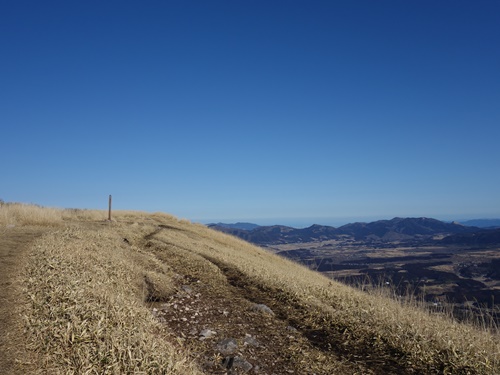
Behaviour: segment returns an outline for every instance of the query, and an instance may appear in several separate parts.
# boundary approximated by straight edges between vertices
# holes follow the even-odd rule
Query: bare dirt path
[[[20,318],[18,312],[17,305],[22,287],[20,280],[20,276],[25,258],[26,251],[33,240],[48,230],[46,228],[26,227],[14,228],[0,228],[0,372],[5,375],[9,375],[17,373],[14,367],[19,362],[27,361],[27,359],[22,357],[22,335]]]
[[[157,236],[162,230],[157,230],[145,236],[142,246],[174,269],[178,276],[178,292],[163,300],[155,300],[151,305],[154,317],[169,327],[170,331],[185,345],[192,357],[206,374],[233,374],[256,373],[264,375],[291,374],[315,374],[320,375],[343,374],[405,374],[404,369],[384,367],[379,363],[369,363],[359,356],[351,359],[344,353],[337,352],[328,345],[330,338],[318,331],[301,330],[300,316],[287,304],[280,308],[279,292],[265,290],[235,268],[211,258],[194,254],[188,249],[171,243]]]

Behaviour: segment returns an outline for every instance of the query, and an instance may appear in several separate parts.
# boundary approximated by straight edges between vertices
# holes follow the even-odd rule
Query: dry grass
[[[30,302],[24,318],[28,336],[28,347],[42,359],[38,366],[41,373],[60,374],[198,374],[197,367],[187,361],[183,352],[177,352],[175,342],[161,326],[155,321],[143,302],[153,293],[169,294],[172,273],[165,264],[160,264],[146,254],[127,245],[109,228],[99,230],[89,229],[67,228],[50,234],[35,243],[29,264],[25,293]],[[150,290],[145,280],[161,286],[160,290]]]
[[[108,220],[108,210],[74,209],[70,208],[66,209],[43,207],[38,205],[19,203],[0,203],[0,226],[27,226],[31,225],[38,226],[57,226],[65,223],[78,222],[101,222]],[[129,222],[154,222],[154,217],[159,215],[169,217],[169,215],[163,214],[149,214],[144,212],[130,211],[125,211],[113,211],[112,217],[112,221]]]
[[[52,226],[62,223],[62,210],[53,208],[46,208],[34,205],[30,205],[18,203],[4,203],[0,205],[0,226],[22,226],[29,225]]]
[[[436,316],[414,306],[397,302],[383,295],[370,295],[328,279],[318,273],[222,233],[216,233],[202,226],[187,226],[176,224],[181,230],[163,232],[155,238],[217,261],[236,268],[256,285],[273,293],[280,305],[295,306],[295,311],[288,314],[303,322],[303,329],[318,329],[330,334],[332,345],[340,332],[342,343],[354,351],[371,351],[379,356],[398,357],[399,365],[426,373],[475,374],[487,374],[500,373],[500,348],[498,337],[486,331],[442,317]]]
[[[172,292],[172,278],[176,269],[170,269],[167,257],[158,257],[146,246],[148,241],[154,242],[154,251],[173,249],[181,254],[187,267],[191,267],[193,273],[205,272],[200,260],[210,260],[215,277],[224,277],[219,269],[231,269],[244,277],[246,285],[266,296],[273,310],[306,333],[312,331],[322,331],[323,345],[344,358],[358,358],[369,366],[368,357],[387,362],[402,373],[483,374],[500,373],[500,346],[498,337],[484,330],[429,313],[413,305],[403,304],[384,295],[371,295],[333,281],[304,267],[235,238],[168,215],[125,212],[114,214],[114,224],[95,223],[90,228],[88,222],[101,220],[97,214],[83,211],[72,212],[64,211],[61,220],[54,216],[53,223],[72,223],[71,228],[61,228],[39,241],[33,249],[26,277],[26,295],[31,303],[25,317],[30,349],[44,358],[39,367],[43,373],[164,373],[197,374],[196,366],[189,362],[185,354],[175,351],[179,346],[174,338],[154,320],[143,302],[149,298],[163,299]],[[124,243],[123,238],[127,238],[131,245]],[[82,220],[88,224],[75,225]]]
[[[64,209],[62,212],[63,219],[66,221],[105,221],[108,217],[108,213],[103,210],[99,210],[77,209]]]

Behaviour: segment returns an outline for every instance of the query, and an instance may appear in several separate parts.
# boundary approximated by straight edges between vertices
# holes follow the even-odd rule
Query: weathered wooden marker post
[[[112,197],[113,196],[109,195],[109,201],[108,216],[108,220],[111,221],[111,211],[112,201]]]

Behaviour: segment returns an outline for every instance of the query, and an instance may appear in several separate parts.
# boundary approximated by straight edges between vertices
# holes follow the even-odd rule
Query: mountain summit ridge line
[[[431,218],[422,217],[416,218],[406,218],[396,217],[389,220],[381,220],[370,222],[356,222],[337,227],[315,224],[308,227],[299,229],[284,225],[256,226],[249,230],[234,224],[208,224],[208,227],[231,234],[253,243],[260,244],[270,244],[300,242],[322,241],[341,238],[345,236],[351,236],[358,240],[380,240],[384,241],[405,240],[416,237],[423,238],[430,238],[436,235],[446,235],[470,233],[481,229],[477,227],[466,226],[456,222],[450,223]]]

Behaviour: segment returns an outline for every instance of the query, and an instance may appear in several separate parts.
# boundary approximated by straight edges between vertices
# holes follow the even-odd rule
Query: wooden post
[[[113,196],[109,195],[109,203],[108,216],[108,220],[111,221],[111,211],[112,201],[112,197]]]

